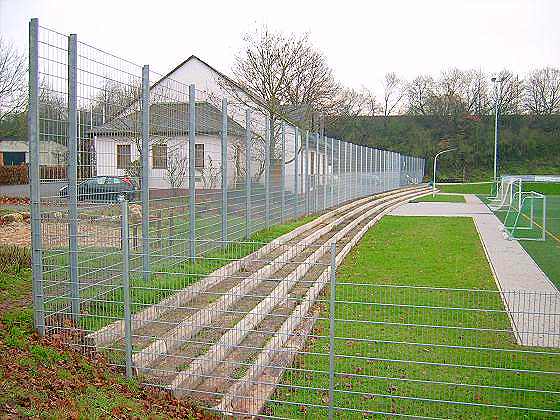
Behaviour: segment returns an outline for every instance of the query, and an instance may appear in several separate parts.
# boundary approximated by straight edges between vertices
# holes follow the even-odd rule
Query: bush
[[[17,246],[13,245],[7,245],[3,246],[0,246],[0,271],[6,271],[11,269],[31,268],[31,250],[26,247]]]
[[[0,185],[10,185],[25,184],[29,183],[28,167],[25,163],[20,165],[8,166],[0,166]]]

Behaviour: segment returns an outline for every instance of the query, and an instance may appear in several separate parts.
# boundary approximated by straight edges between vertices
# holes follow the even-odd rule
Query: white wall
[[[96,136],[94,140],[96,153],[96,163],[97,175],[108,175],[121,176],[125,175],[125,169],[117,169],[117,145],[131,145],[131,161],[134,161],[140,157],[135,143],[131,138],[116,136],[112,137]],[[195,143],[203,143],[205,146],[205,164],[208,168],[210,157],[217,166],[221,165],[221,139],[216,136],[197,135]],[[149,187],[155,189],[170,189],[170,184],[168,178],[166,169],[152,169],[152,151],[150,146],[149,158],[150,168]],[[172,153],[176,153],[186,158],[186,163],[188,166],[188,138],[184,136],[171,137],[166,143],[168,147],[168,158]],[[204,188],[204,185],[200,178],[200,171],[196,170],[196,188]],[[232,160],[228,158],[228,169],[229,179],[233,180],[233,167]],[[188,173],[184,182],[181,188],[188,188]]]

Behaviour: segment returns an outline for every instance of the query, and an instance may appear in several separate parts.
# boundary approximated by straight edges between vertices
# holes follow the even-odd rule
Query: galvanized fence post
[[[543,194],[543,200],[542,198],[543,204],[542,203],[543,209],[543,216],[542,227],[543,225],[542,232],[542,240],[544,241],[546,240],[547,226],[546,213],[547,215],[547,196]]]
[[[298,155],[298,128],[294,126],[294,194],[295,200],[294,207],[294,215],[296,218],[299,214],[299,195],[298,174],[299,169],[298,166],[298,160],[299,162]]]
[[[365,179],[365,183],[364,181],[365,187],[365,194],[368,195],[370,194],[370,175],[369,171],[370,167],[370,148],[366,146],[365,151],[365,174],[364,172]]]
[[[337,140],[338,148],[338,158],[337,179],[337,206],[341,204],[341,193],[340,195],[341,187],[341,161],[342,163],[341,154],[341,149],[342,151],[341,143],[342,143],[340,139]]]
[[[348,173],[349,175],[348,166],[348,142],[343,142],[344,144],[344,180],[341,185],[344,189],[344,199],[345,203],[350,197],[350,184],[348,181]]]
[[[271,119],[268,115],[267,117],[265,133],[265,224],[266,228],[270,228],[270,175],[271,153],[270,147],[271,141],[271,131],[274,127],[271,127]]]
[[[304,168],[304,177],[303,177],[305,184],[304,188],[305,194],[304,201],[305,199],[305,214],[308,215],[310,214],[310,207],[309,198],[310,194],[309,175],[309,136],[309,132],[310,131],[306,130],[305,145]]]
[[[249,239],[251,235],[251,137],[252,139],[251,130],[251,110],[247,108],[245,118],[246,122],[245,139],[245,148],[246,186],[246,193],[245,226],[245,235],[246,239]]]
[[[324,135],[323,138],[324,149],[323,172],[322,176],[323,190],[323,209],[324,211],[327,207],[327,183],[328,161],[329,154],[328,151],[328,144],[327,139]]]
[[[358,181],[360,198],[364,195],[364,184],[363,180],[364,176],[364,166],[363,157],[364,146],[360,144],[359,149],[359,164],[360,162],[359,171],[359,179]]]
[[[80,297],[78,275],[78,252],[77,248],[78,228],[77,194],[78,137],[77,104],[77,35],[71,34],[68,38],[68,150],[68,198],[69,252],[69,273],[71,289],[71,316],[75,323],[78,323],[80,312]]]
[[[39,123],[39,24],[38,19],[31,19],[29,23],[29,94],[28,125],[29,159],[31,215],[31,225],[32,233],[31,237],[32,253],[32,279],[34,322],[35,327],[41,336],[45,334],[43,277],[42,254],[41,221],[40,190],[40,180]]]
[[[195,229],[196,194],[195,175],[195,152],[196,130],[196,94],[195,85],[191,84],[189,87],[189,99],[188,120],[189,130],[188,134],[189,138],[189,244],[191,260],[194,262],[196,257]]]
[[[149,66],[145,64],[142,69],[142,161],[141,183],[142,219],[142,245],[143,279],[148,280],[150,276],[150,239],[149,228],[150,224],[149,191],[149,181],[150,169],[149,165],[150,131],[150,95]]]
[[[314,182],[315,186],[314,191],[315,191],[314,196],[314,212],[316,212],[320,209],[319,202],[319,198],[320,176],[319,174],[320,170],[319,160],[320,154],[320,136],[317,132],[315,136],[316,142],[316,156],[314,164],[315,172]]]
[[[124,324],[125,346],[125,359],[126,377],[131,378],[132,376],[132,333],[131,310],[130,277],[129,279],[129,260],[130,256],[129,247],[129,232],[128,209],[128,202],[124,196],[119,196],[121,219],[121,234],[122,264],[123,299],[124,309]]]
[[[225,246],[228,238],[228,194],[227,190],[228,186],[228,168],[227,155],[228,129],[227,98],[222,98],[222,117],[221,140],[221,185],[222,189],[221,206],[221,231],[222,245]]]
[[[281,177],[280,181],[281,197],[280,220],[281,223],[284,223],[285,219],[285,184],[286,186],[285,178],[286,174],[285,169],[285,157],[286,147],[285,124],[282,120],[281,127],[281,158],[280,162],[281,166]]]
[[[330,138],[331,144],[331,155],[330,186],[330,207],[334,207],[335,206],[334,193],[334,156],[335,158],[334,151],[334,138]]]
[[[358,184],[357,179],[357,145],[356,145],[352,143],[351,144],[352,153],[351,151],[352,160],[351,164],[353,164],[353,172],[352,170],[353,178],[353,199],[357,197]]]
[[[330,257],[330,294],[329,317],[329,401],[328,418],[332,420],[334,416],[334,398],[335,376],[335,314],[336,292],[336,242],[331,242]]]

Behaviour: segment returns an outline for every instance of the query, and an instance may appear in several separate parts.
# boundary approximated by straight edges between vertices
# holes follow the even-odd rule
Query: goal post
[[[518,207],[511,206],[506,214],[504,221],[504,228],[507,234],[510,239],[519,240],[542,241],[546,240],[546,225],[547,197],[543,194],[531,191],[525,192],[520,192],[515,194],[514,202],[519,203]]]

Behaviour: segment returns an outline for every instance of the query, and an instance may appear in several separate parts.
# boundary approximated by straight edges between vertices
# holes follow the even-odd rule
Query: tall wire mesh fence
[[[191,396],[222,413],[283,418],[388,415],[440,418],[480,416],[486,417],[553,416],[558,414],[558,328],[558,296],[508,291],[406,286],[337,277],[336,268],[373,223],[400,203],[429,192],[421,183],[424,160],[349,143],[305,130],[279,116],[268,114],[256,100],[212,81],[195,85],[188,72],[162,75],[42,26],[34,19],[30,24],[30,132],[34,315],[39,333],[65,332],[72,346],[104,353],[109,361],[144,383],[166,389],[179,397]],[[532,345],[523,348],[516,339],[523,335]]]

